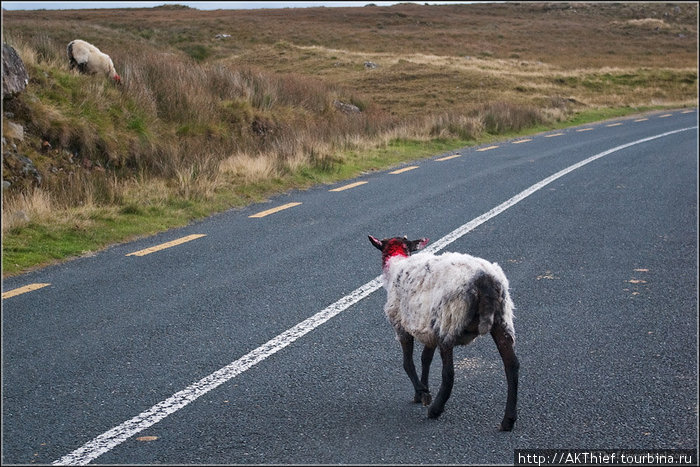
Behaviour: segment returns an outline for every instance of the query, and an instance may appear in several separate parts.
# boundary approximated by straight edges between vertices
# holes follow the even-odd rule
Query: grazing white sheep
[[[424,248],[429,239],[409,240],[397,237],[380,240],[370,235],[369,241],[382,252],[383,270],[383,284],[388,293],[384,310],[402,347],[404,368],[415,388],[414,401],[429,405],[428,416],[433,419],[440,416],[451,393],[454,379],[453,346],[466,345],[480,335],[491,333],[504,363],[508,389],[505,414],[500,426],[502,431],[511,431],[517,418],[516,408],[519,362],[514,351],[513,303],[510,297],[508,280],[498,264],[465,254],[451,253],[436,255],[425,253],[411,256],[412,252]],[[429,368],[436,348],[439,348],[442,361],[442,382],[434,402],[428,387]],[[423,344],[421,379],[417,375],[413,360],[414,338]]]
[[[116,71],[111,58],[93,45],[85,41],[77,39],[70,42],[67,47],[67,53],[70,63],[70,68],[72,69],[77,67],[80,72],[91,74],[103,74],[113,79],[117,84],[121,84],[121,79]]]

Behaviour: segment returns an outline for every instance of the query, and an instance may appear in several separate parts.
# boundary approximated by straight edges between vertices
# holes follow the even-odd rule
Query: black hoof
[[[499,429],[499,431],[512,431],[514,424],[516,420],[514,419],[504,418],[501,423]]]
[[[428,389],[424,391],[417,391],[414,396],[413,402],[416,403],[421,403],[425,406],[431,405],[430,404],[432,400],[432,397]]]
[[[441,408],[439,409],[432,406],[428,408],[428,418],[433,419],[437,419],[442,413],[444,409]]]

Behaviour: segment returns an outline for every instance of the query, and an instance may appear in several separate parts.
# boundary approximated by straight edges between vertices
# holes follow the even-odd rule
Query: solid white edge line
[[[152,407],[148,410],[100,435],[74,451],[53,462],[54,465],[84,465],[117,446],[135,434],[140,432],[155,424],[208,392],[242,373],[290,344],[382,287],[380,275],[324,309],[284,332],[240,358]],[[432,244],[422,251],[435,253],[441,250],[475,228],[506,210],[557,179],[591,162],[610,154],[629,147],[673,134],[699,128],[695,126],[667,132],[621,145],[597,154],[564,169],[535,184],[487,212],[456,229]]]
[[[564,169],[546,178],[516,195],[503,203],[451,232],[422,251],[434,253],[441,250],[470,231],[526,198],[540,189],[567,174],[587,164],[612,153],[629,147],[673,134],[699,128],[695,126],[672,131],[624,144],[597,154]]]
[[[240,358],[154,406],[148,410],[97,437],[69,454],[53,462],[54,465],[85,465],[101,455],[109,451],[135,434],[144,430],[192,402],[206,393],[247,370],[264,359],[282,349],[380,288],[382,284],[379,276],[314,315],[275,337],[271,340]]]

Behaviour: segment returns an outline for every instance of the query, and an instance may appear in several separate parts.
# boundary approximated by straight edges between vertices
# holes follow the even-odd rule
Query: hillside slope
[[[201,11],[179,6],[121,10],[3,11],[3,41],[17,49],[31,77],[26,93],[3,102],[3,181],[3,253],[3,274],[95,249],[116,241],[178,225],[211,212],[257,200],[272,192],[336,179],[508,133],[547,128],[576,119],[593,119],[652,108],[697,105],[697,8],[696,4],[626,3],[509,3],[433,6],[409,4],[381,7]],[[69,69],[64,46],[75,37],[90,41],[112,57],[125,85],[117,87],[104,77],[80,75]],[[10,122],[23,128],[22,137],[10,132]]]

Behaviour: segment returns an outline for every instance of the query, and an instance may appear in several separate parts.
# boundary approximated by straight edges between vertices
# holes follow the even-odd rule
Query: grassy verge
[[[295,171],[265,180],[219,187],[214,194],[206,199],[163,199],[158,196],[124,201],[122,207],[108,206],[92,206],[66,210],[59,219],[42,217],[9,230],[3,234],[3,249],[2,264],[4,277],[10,276],[70,258],[89,254],[116,243],[121,243],[169,229],[182,226],[212,214],[263,200],[270,196],[293,189],[305,189],[317,184],[330,183],[356,176],[366,171],[379,170],[407,160],[412,160],[464,146],[470,142],[457,140],[416,141],[408,140],[396,140],[383,147],[362,154],[351,151],[344,155],[347,163],[337,163],[326,169],[309,166],[299,168]]]
[[[623,108],[619,109],[601,109],[580,113],[568,121],[545,126],[540,125],[518,131],[495,135],[485,134],[477,139],[435,138],[426,140],[396,139],[378,147],[361,151],[349,150],[337,155],[336,162],[322,167],[304,166],[276,177],[240,184],[221,184],[210,197],[199,199],[163,199],[162,195],[134,194],[134,199],[124,199],[121,206],[92,206],[68,210],[59,218],[36,220],[9,230],[3,236],[3,276],[10,276],[73,257],[89,254],[111,245],[184,225],[212,214],[256,202],[291,189],[304,189],[317,184],[331,183],[357,176],[364,172],[385,169],[403,162],[429,157],[468,146],[554,129],[563,128],[636,113],[653,108],[636,109]]]
[[[187,223],[213,213],[259,201],[279,192],[347,179],[366,172],[476,144],[617,117],[639,111],[697,105],[697,7],[659,3],[642,4],[486,4],[437,6],[406,4],[385,7],[201,11],[188,8],[150,8],[3,12],[3,41],[17,50],[31,78],[24,93],[3,101],[3,186],[2,197],[3,275],[14,274]],[[92,42],[112,57],[124,84],[118,87],[105,77],[81,75],[68,67],[65,44],[78,37]]]

